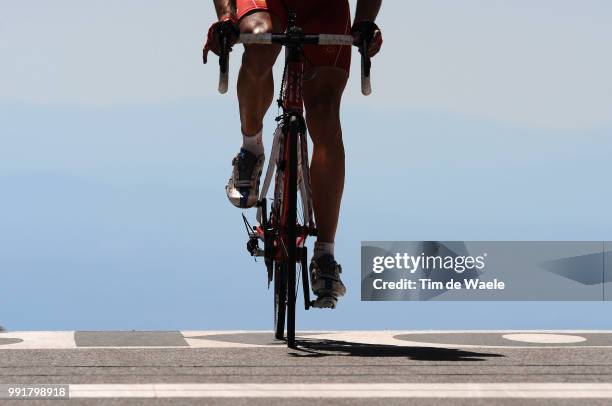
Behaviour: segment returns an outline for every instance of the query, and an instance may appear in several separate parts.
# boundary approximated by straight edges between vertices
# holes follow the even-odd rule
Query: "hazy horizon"
[[[235,93],[216,94],[217,60],[202,67],[199,52],[214,9],[208,2],[108,1],[42,3],[27,0],[5,2],[0,19],[0,263],[0,324],[8,330],[111,329],[270,329],[273,299],[267,290],[264,266],[247,255],[240,211],[228,204],[223,189],[240,141]],[[608,302],[525,303],[360,302],[359,248],[361,240],[612,240],[609,202],[612,197],[607,176],[612,169],[612,55],[605,51],[612,38],[612,2],[465,0],[453,3],[434,1],[384,2],[379,22],[385,37],[382,53],[373,60],[373,96],[360,96],[356,55],[342,113],[347,163],[347,179],[336,249],[350,291],[335,311],[299,312],[298,329],[601,329],[610,328]],[[264,125],[265,143],[269,146],[276,110],[272,107]],[[231,80],[235,81],[241,50],[233,52]]]

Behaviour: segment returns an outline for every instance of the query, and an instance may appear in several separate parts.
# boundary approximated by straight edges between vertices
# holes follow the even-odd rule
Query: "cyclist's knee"
[[[327,125],[339,123],[339,103],[332,99],[330,99],[324,94],[306,104],[307,119],[309,123],[317,124],[319,123]]]
[[[339,101],[324,92],[320,96],[309,101],[306,105],[306,119],[313,143],[330,148],[339,148],[342,144],[342,137],[339,113]]]
[[[279,45],[247,45],[242,58],[242,65],[247,71],[250,74],[257,77],[263,76],[271,71],[280,49]],[[241,33],[250,33],[257,34],[270,33],[274,31],[274,24],[272,20],[272,16],[268,13],[262,12],[258,12],[246,16],[240,20],[240,29]]]
[[[341,143],[341,134],[339,113],[342,95],[348,76],[346,72],[340,69],[331,67],[319,67],[311,71],[312,79],[308,80],[304,83],[304,100],[307,118],[307,123],[314,142],[323,143],[331,147],[338,147]]]
[[[271,33],[277,23],[275,17],[271,14],[265,11],[256,10],[252,12],[247,14],[240,19],[239,24],[239,28],[241,33],[249,33],[256,34]]]

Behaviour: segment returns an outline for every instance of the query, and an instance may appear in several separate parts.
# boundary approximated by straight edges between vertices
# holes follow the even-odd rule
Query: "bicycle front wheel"
[[[300,134],[301,124],[297,116],[291,116],[289,123],[288,140],[287,144],[289,148],[288,154],[288,184],[285,202],[287,206],[285,221],[285,229],[287,261],[287,345],[291,348],[295,347],[295,324],[296,302],[296,274],[297,252],[297,194],[298,172],[298,141]]]
[[[274,197],[271,213],[272,226],[277,230],[274,245],[274,320],[275,338],[283,339],[285,326],[288,347],[295,347],[296,271],[297,248],[296,244],[298,219],[297,215],[298,151],[298,140],[300,136],[301,122],[297,116],[291,116],[283,126],[278,158],[275,182]]]

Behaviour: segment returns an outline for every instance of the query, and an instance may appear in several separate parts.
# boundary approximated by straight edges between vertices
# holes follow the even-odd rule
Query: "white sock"
[[[264,149],[262,137],[262,130],[253,135],[245,135],[243,132],[243,139],[242,148],[258,156],[264,153]]]
[[[314,245],[313,259],[317,259],[322,256],[327,254],[334,255],[334,243],[316,241]]]

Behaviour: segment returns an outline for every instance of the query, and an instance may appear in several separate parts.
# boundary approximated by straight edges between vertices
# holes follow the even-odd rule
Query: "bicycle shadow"
[[[294,357],[316,357],[339,356],[366,357],[405,357],[411,360],[422,361],[485,361],[489,358],[493,358],[506,357],[501,354],[470,351],[450,348],[432,347],[397,346],[393,345],[369,344],[335,340],[320,339],[296,338],[296,351],[288,354]]]

